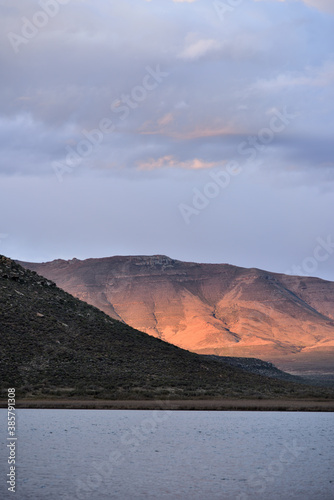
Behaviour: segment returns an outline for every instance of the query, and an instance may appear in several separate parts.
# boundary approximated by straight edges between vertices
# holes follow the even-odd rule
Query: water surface
[[[15,496],[6,492],[5,476],[7,472],[6,445],[6,410],[0,410],[1,435],[0,454],[2,477],[0,488],[0,497],[20,500],[101,499],[139,500],[143,499],[188,500],[224,499],[229,500],[263,499],[334,500],[334,488],[333,413],[273,412],[140,411],[116,410],[42,410],[18,409],[17,490]]]

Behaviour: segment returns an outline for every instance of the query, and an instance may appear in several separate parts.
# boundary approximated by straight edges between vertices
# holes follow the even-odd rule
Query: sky
[[[334,281],[334,160],[333,156],[334,106],[334,2],[330,0],[39,0],[0,0],[0,195],[0,253],[16,259],[38,262],[56,259],[163,254],[179,260],[230,264],[304,276],[316,276]]]

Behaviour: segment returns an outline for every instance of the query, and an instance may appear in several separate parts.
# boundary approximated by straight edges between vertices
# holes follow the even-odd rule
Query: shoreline
[[[16,404],[16,409],[85,409],[100,410],[104,409],[113,410],[153,410],[224,411],[298,411],[321,412],[334,412],[334,400],[263,400],[242,399],[238,400],[228,399],[202,400],[108,400],[50,399],[41,400],[25,399],[17,399]],[[0,403],[0,408],[7,408],[7,401],[3,399]]]

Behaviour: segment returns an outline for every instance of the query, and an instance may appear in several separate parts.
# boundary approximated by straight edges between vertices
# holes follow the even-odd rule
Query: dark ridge
[[[203,357],[227,364],[238,368],[248,372],[257,374],[272,378],[276,378],[282,380],[298,382],[305,382],[303,378],[298,376],[295,376],[278,369],[273,363],[268,362],[255,358],[249,358],[233,357],[210,355],[203,355]]]

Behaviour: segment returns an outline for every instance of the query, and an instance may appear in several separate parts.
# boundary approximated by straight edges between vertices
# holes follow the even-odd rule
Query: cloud
[[[195,170],[208,169],[213,168],[219,165],[222,165],[223,162],[211,162],[203,160],[204,159],[195,158],[184,161],[177,160],[173,155],[167,155],[156,159],[152,158],[148,159],[149,160],[139,162],[138,166],[140,170],[152,170],[162,168],[170,167],[175,167],[183,169]]]
[[[303,0],[306,4],[312,7],[316,8],[320,10],[334,14],[334,5],[333,0]]]
[[[308,86],[311,87],[326,87],[334,83],[334,61],[326,61],[323,65],[317,68],[311,67],[306,67],[304,72],[296,72],[282,73],[271,79],[259,79],[252,87],[253,89],[270,91],[271,90],[281,90],[285,88]]]
[[[195,41],[191,41],[192,35],[187,37],[188,39],[185,47],[179,55],[180,58],[186,60],[196,60],[204,56],[209,53],[216,51],[221,47],[220,43],[216,40],[212,39],[202,39]]]
[[[199,0],[172,0],[172,2],[177,3],[193,3]],[[144,0],[147,2],[151,2],[153,0]]]
[[[168,126],[172,120],[166,121],[167,114],[162,120],[158,120],[157,125],[151,122],[145,122],[138,132],[142,135],[160,135],[173,138],[179,140],[191,140],[209,138],[229,136],[239,133],[234,127],[226,125],[216,125],[212,124],[207,126],[203,125],[189,125],[183,126],[179,124]]]
[[[182,171],[186,168],[196,170],[195,158],[209,164],[236,155],[238,143],[268,125],[267,109],[287,107],[303,115],[304,119],[295,122],[299,136],[309,138],[334,128],[332,86],[334,69],[331,60],[331,47],[328,43],[332,28],[328,20],[311,12],[306,15],[301,2],[295,2],[294,8],[277,8],[278,2],[246,2],[224,27],[215,16],[214,9],[205,2],[184,3],[197,8],[179,8],[171,1],[147,3],[124,0],[96,3],[88,1],[70,3],[59,10],[59,14],[15,55],[9,43],[0,45],[2,68],[0,100],[0,146],[2,151],[0,170],[5,173],[45,174],[54,175],[51,163],[65,161],[69,144],[75,149],[85,137],[81,131],[96,130],[103,118],[112,120],[116,128],[113,133],[104,134],[102,143],[81,164],[94,171],[134,171],[139,162],[146,162],[148,157],[163,158],[173,153]],[[7,1],[8,9],[1,12],[0,27],[4,32],[21,30],[21,17],[33,18],[36,7],[32,0],[27,1],[27,7],[17,0]],[[170,74],[141,101],[140,87],[147,72],[146,67],[157,68]],[[305,160],[299,147],[293,162],[305,165]],[[132,91],[140,98],[135,102],[131,97]],[[111,103],[119,101],[119,106],[111,109]],[[282,155],[287,145],[280,145]],[[81,166],[76,171],[80,176]]]
[[[318,9],[322,11],[334,14],[334,4],[333,0],[299,0],[302,2],[311,7],[317,8]],[[292,1],[290,0],[273,0],[276,1],[283,2],[287,2]],[[260,2],[265,1],[267,0],[255,0],[255,2]]]
[[[169,124],[169,123],[173,122],[174,118],[172,113],[171,112],[166,114],[163,117],[158,120],[158,125],[160,126],[164,126]]]

